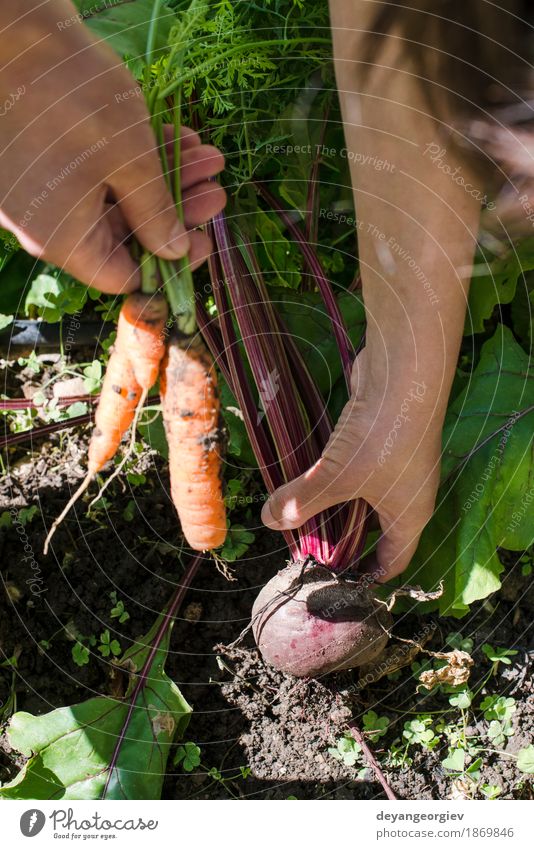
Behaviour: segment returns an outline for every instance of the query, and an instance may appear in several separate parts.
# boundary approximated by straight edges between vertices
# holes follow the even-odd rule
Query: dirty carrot
[[[220,404],[218,396],[214,363],[199,334],[188,336],[175,332],[171,338],[160,376],[160,383],[164,421],[169,451],[169,464],[172,500],[177,510],[185,538],[193,550],[204,551],[218,547],[224,542],[227,531],[225,508],[222,494]]]
[[[165,327],[168,311],[165,297],[160,294],[149,295],[134,293],[126,298],[122,307],[117,328],[117,338],[107,365],[99,402],[95,415],[95,425],[89,445],[87,474],[83,481],[52,525],[44,546],[44,553],[47,553],[50,541],[57,528],[74,504],[87,488],[96,475],[115,454],[124,435],[132,423],[136,422],[149,390],[157,379],[160,363],[165,351]]]
[[[125,346],[134,372],[135,378],[142,389],[148,391],[155,383],[158,377],[161,361],[165,353],[166,341],[165,329],[168,316],[167,300],[162,293],[148,294],[138,292],[128,296],[121,311],[118,323],[117,336]]]

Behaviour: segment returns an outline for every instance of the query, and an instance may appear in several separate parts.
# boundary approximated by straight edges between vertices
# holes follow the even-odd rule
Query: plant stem
[[[387,781],[372,751],[359,730],[353,722],[348,729],[351,735],[361,747],[370,767],[372,768],[388,799],[393,800],[397,800],[397,798]]]
[[[151,64],[152,64],[157,31],[162,3],[162,0],[154,0],[154,3],[149,27],[145,57],[149,72]]]
[[[161,96],[164,98],[175,92],[175,90],[196,75],[201,76],[206,75],[214,64],[219,66],[228,59],[241,52],[245,54],[249,51],[264,47],[269,47],[279,45],[299,45],[305,43],[326,44],[331,46],[331,40],[327,38],[316,37],[310,36],[309,38],[275,39],[258,41],[247,44],[240,44],[226,51],[218,54],[214,50],[214,57],[187,70],[179,77],[171,83],[161,92]]]
[[[147,251],[142,254],[140,259],[141,279],[141,289],[144,294],[152,294],[156,292],[160,286],[160,282],[158,274],[157,261],[155,256],[151,253]]]
[[[111,760],[105,785],[101,798],[105,799],[109,784],[118,760],[120,750],[133,715],[139,694],[145,685],[155,656],[168,629],[172,628],[174,618],[180,606],[191,583],[195,576],[202,561],[202,555],[198,554],[193,559],[174,594],[164,615],[160,626],[155,636],[154,641],[139,675],[137,683],[129,699],[130,703],[126,719],[122,726],[120,734],[117,739]]]

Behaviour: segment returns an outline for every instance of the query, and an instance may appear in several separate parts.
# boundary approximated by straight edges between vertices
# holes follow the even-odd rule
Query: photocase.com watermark
[[[25,555],[21,558],[23,563],[28,564],[33,573],[25,582],[29,587],[32,594],[39,597],[49,590],[44,585],[44,581],[40,567],[35,558],[34,551],[23,523],[19,517],[19,511],[13,505],[10,509],[12,525],[20,537],[20,541],[24,548]]]
[[[377,580],[377,579],[386,575],[386,570],[379,565],[375,570],[359,575],[355,581],[351,581],[350,586],[350,591],[322,610],[322,616],[327,619],[333,618],[335,614],[342,610],[353,606],[355,598],[359,595],[364,595]]]
[[[422,156],[428,156],[431,162],[458,185],[462,187],[467,193],[482,203],[486,209],[491,210],[495,209],[496,205],[493,201],[489,201],[486,192],[484,194],[471,183],[466,181],[462,173],[462,167],[458,166],[454,169],[444,161],[447,154],[446,148],[442,148],[439,144],[432,142],[426,145]]]
[[[256,503],[261,503],[267,501],[269,497],[269,493],[257,493],[250,495],[241,495],[225,494],[224,499],[225,505],[230,509],[234,509],[239,506],[247,506]]]
[[[527,194],[523,194],[518,199],[521,206],[524,212],[525,212],[526,220],[530,222],[534,228],[534,209]]]
[[[64,344],[64,353],[66,354],[70,351],[75,340],[75,333],[79,330],[81,323],[79,318],[80,314],[80,310],[78,310],[70,316]]]
[[[46,816],[40,809],[32,809],[23,813],[20,819],[20,829],[23,835],[27,837],[33,837],[41,832],[46,822]]]
[[[48,820],[56,838],[63,838],[85,840],[89,837],[107,839],[116,837],[118,832],[147,831],[155,831],[159,825],[159,821],[151,819],[145,821],[142,817],[123,818],[112,820],[96,812],[88,816],[83,814],[77,819],[72,808],[66,809],[54,809],[48,817],[40,809],[29,809],[23,813],[20,819],[20,830],[25,837],[32,837],[38,835],[44,828]]]
[[[508,525],[506,530],[510,532],[519,526],[523,519],[528,509],[534,500],[534,485],[523,497],[519,508],[512,513],[512,520]]]
[[[416,279],[422,283],[430,304],[434,306],[438,304],[439,300],[427,276],[407,249],[403,248],[393,235],[389,237],[373,223],[359,220],[352,215],[322,207],[319,212],[319,218],[353,227],[360,232],[364,232],[370,235],[378,241],[378,252],[380,260],[388,273],[392,274],[396,271],[395,258],[397,257],[405,263],[413,272]]]
[[[519,416],[519,412],[514,412],[508,421],[500,439],[496,450],[490,458],[481,477],[482,480],[476,485],[464,503],[462,508],[464,513],[468,511],[481,497],[485,490],[485,485],[501,459],[513,427]]]
[[[395,257],[401,259],[413,272],[417,280],[423,283],[423,287],[431,304],[435,305],[440,302],[434,291],[428,278],[417,262],[411,255],[408,250],[402,247],[395,237],[391,236],[388,238],[385,233],[372,223],[367,223],[367,233],[378,240],[378,245],[377,252],[382,263],[388,273],[393,274],[396,270]]]
[[[422,403],[426,391],[426,384],[423,382],[412,381],[413,385],[410,389],[407,395],[403,400],[399,412],[394,421],[391,429],[378,457],[378,463],[383,466],[386,461],[386,457],[391,454],[391,451],[397,438],[398,433],[404,422],[410,421],[408,413],[411,402]]]
[[[18,87],[16,91],[9,95],[0,107],[0,118],[5,116],[13,107],[18,100],[25,95],[27,86],[23,85]]]
[[[93,155],[104,148],[108,143],[107,137],[103,137],[81,152],[72,160],[55,176],[46,183],[46,187],[31,201],[30,206],[20,222],[20,228],[26,228],[40,207],[44,204],[51,194],[63,181],[67,177],[71,174],[81,165]]]

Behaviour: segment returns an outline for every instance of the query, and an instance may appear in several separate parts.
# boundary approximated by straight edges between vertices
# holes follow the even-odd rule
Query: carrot
[[[88,456],[88,475],[94,477],[115,454],[124,434],[132,423],[142,393],[141,388],[135,377],[133,368],[125,350],[118,342],[109,359],[102,387],[100,399],[95,415],[95,426],[90,440]]]
[[[134,293],[124,301],[118,321],[116,341],[109,359],[98,405],[95,415],[95,425],[89,445],[87,474],[83,481],[52,525],[44,546],[45,555],[54,532],[75,502],[87,488],[96,475],[115,454],[124,435],[143,407],[148,391],[156,381],[162,357],[165,351],[165,325],[168,313],[166,299],[162,294],[148,295]],[[132,443],[126,456],[116,471],[107,482],[106,486],[121,468],[132,448]],[[101,496],[104,486],[97,497]]]
[[[203,551],[218,547],[225,541],[227,530],[225,508],[222,494],[220,404],[218,397],[214,363],[199,335],[186,336],[177,332],[171,338],[160,374],[160,384],[164,421],[169,451],[169,467],[171,482],[171,493],[187,542],[194,550]]]
[[[168,316],[167,300],[162,293],[149,295],[138,292],[128,296],[120,313],[117,332],[117,339],[124,346],[132,365],[135,377],[141,388],[148,391],[155,383],[158,377],[161,361],[164,355],[166,346],[165,327]]]

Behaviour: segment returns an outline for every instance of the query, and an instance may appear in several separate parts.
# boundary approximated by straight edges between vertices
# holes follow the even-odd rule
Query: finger
[[[197,227],[205,223],[223,209],[226,203],[226,194],[223,188],[214,182],[204,182],[185,192],[184,191],[183,200],[184,222],[188,228],[192,228]]]
[[[224,169],[225,162],[223,154],[214,146],[202,143],[199,135],[193,131],[189,130],[192,136],[181,137],[180,152],[181,182],[183,188],[188,188],[195,183],[217,175]],[[170,133],[166,131],[165,151],[168,169],[171,174],[174,170],[174,137],[173,128],[169,127]]]
[[[126,243],[131,237],[131,232],[123,216],[119,206],[115,204],[105,204],[105,218],[108,220],[115,242],[120,243]]]
[[[417,548],[422,531],[421,524],[415,525],[407,520],[400,520],[392,523],[379,539],[375,551],[362,561],[360,568],[362,572],[373,574],[374,580],[379,583],[386,582],[405,571],[410,563]]]
[[[340,497],[339,491],[335,484],[335,474],[331,467],[327,457],[323,457],[310,469],[305,473],[291,482],[282,486],[273,493],[263,507],[261,517],[264,524],[274,530],[284,530],[298,528],[311,517],[326,509],[339,503],[346,499]]]
[[[192,231],[190,234],[191,248],[188,257],[191,270],[193,271],[205,262],[213,251],[213,246],[210,238],[203,231]]]
[[[202,141],[198,133],[188,127],[182,127],[180,133],[180,143],[183,151],[196,147],[200,147]],[[163,133],[165,137],[165,151],[169,167],[172,168],[174,160],[174,128],[169,124],[163,124]],[[107,199],[110,203],[116,201],[110,188]]]
[[[110,184],[121,211],[133,234],[146,249],[163,258],[171,260],[181,258],[186,255],[190,247],[189,238],[183,225],[177,218],[174,202],[165,182],[157,152],[149,147],[151,139],[144,139],[146,146],[144,152],[133,151],[129,162],[113,173],[109,179]]]
[[[54,262],[81,281],[105,293],[116,294],[132,292],[139,288],[140,282],[139,268],[132,258],[128,248],[114,237],[108,218],[104,216],[79,243],[78,247],[68,254],[56,259],[52,255],[49,260]]]
[[[182,150],[185,150],[195,146],[200,146],[202,143],[199,133],[188,127],[182,126],[180,132],[180,145]],[[173,154],[174,138],[174,126],[166,123],[163,127],[164,139],[167,157],[172,156]]]
[[[191,187],[200,182],[216,176],[224,169],[225,162],[224,157],[218,149],[210,145],[202,145],[185,151],[182,157],[180,173],[182,190],[186,190]]]

